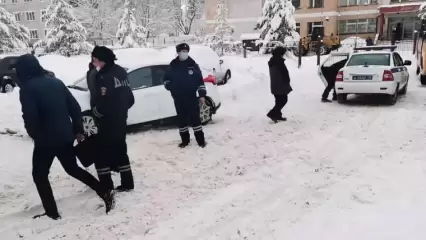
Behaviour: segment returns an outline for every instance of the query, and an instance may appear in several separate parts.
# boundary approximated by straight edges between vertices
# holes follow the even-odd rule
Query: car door
[[[320,78],[324,85],[324,86],[328,86],[327,79],[335,78],[339,70],[341,69],[340,66],[342,66],[348,61],[349,57],[349,53],[343,53],[333,52],[328,55],[328,57],[319,65],[318,70],[318,74]]]
[[[408,69],[404,64],[404,62],[402,58],[398,53],[394,53],[395,57],[396,58],[398,59],[400,66],[401,64],[403,79],[403,85],[407,84],[409,80],[409,74]]]
[[[169,68],[169,66],[167,65],[158,65],[153,67],[154,77],[155,81],[162,85],[161,89],[158,92],[159,99],[158,102],[158,109],[159,119],[164,119],[176,116],[177,114],[175,108],[174,101],[172,97],[170,92],[164,88],[164,79],[165,75]]]
[[[405,72],[406,72],[404,69],[405,67],[403,63],[402,59],[397,53],[393,53],[393,61],[394,65],[392,70],[394,77],[400,84],[400,88],[404,86],[406,83],[406,76]]]
[[[129,125],[150,122],[158,119],[158,93],[160,86],[154,82],[153,73],[152,67],[148,66],[131,71],[128,73],[128,77],[129,83],[134,95],[135,99],[135,103],[129,111],[128,119],[127,124]]]

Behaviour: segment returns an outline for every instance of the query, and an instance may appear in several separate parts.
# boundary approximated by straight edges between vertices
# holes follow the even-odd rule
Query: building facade
[[[361,37],[374,36],[377,30],[379,13],[379,7],[385,0],[291,0],[296,9],[295,17],[297,24],[297,30],[302,37],[311,35],[315,28],[328,37],[331,33],[339,35],[343,39],[350,36],[357,35]],[[216,5],[224,1],[228,7],[229,21],[235,28],[234,37],[238,38],[243,33],[252,33],[261,14],[264,0],[206,0],[206,25],[214,23]]]
[[[41,17],[48,5],[50,1],[48,0],[0,0],[0,7],[4,8],[9,12],[14,15],[16,21],[23,25],[27,27],[30,31],[31,42],[35,42],[45,37],[45,26],[43,22]]]

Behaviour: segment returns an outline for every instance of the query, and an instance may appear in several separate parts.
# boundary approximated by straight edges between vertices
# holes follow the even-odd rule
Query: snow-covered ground
[[[213,123],[204,128],[209,146],[203,150],[194,145],[184,150],[176,148],[179,139],[176,129],[150,131],[132,134],[128,138],[129,150],[137,188],[133,193],[118,194],[117,207],[110,215],[105,215],[103,208],[98,209],[99,200],[94,193],[66,175],[58,162],[54,163],[50,178],[63,219],[59,221],[44,219],[32,220],[31,216],[43,211],[31,175],[32,143],[27,137],[0,135],[0,235],[2,240],[29,239],[33,240],[64,239],[70,240],[83,239],[99,240],[104,239],[152,239],[189,240],[226,239],[269,240],[275,239],[314,240],[376,240],[425,239],[426,187],[426,153],[423,140],[426,133],[425,89],[419,86],[415,78],[415,61],[412,67],[408,93],[394,106],[371,104],[362,99],[346,105],[320,103],[323,86],[316,74],[315,58],[304,58],[302,68],[298,69],[296,60],[286,60],[291,75],[293,88],[285,114],[289,119],[287,123],[271,124],[264,115],[274,103],[269,91],[267,57],[244,58],[228,56],[225,60],[233,68],[233,77],[228,84],[220,87],[224,103]],[[12,114],[0,115],[0,129],[7,128],[7,124],[20,124],[20,106],[14,93],[0,98],[3,111],[15,111],[16,115],[11,121]]]

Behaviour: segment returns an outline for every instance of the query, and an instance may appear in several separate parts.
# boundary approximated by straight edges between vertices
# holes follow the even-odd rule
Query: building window
[[[296,9],[300,8],[300,0],[292,0],[292,4]]]
[[[377,4],[377,0],[339,0],[339,6],[348,6],[365,5],[370,5]]]
[[[36,30],[30,30],[30,38],[33,39],[38,39],[39,38],[38,35],[38,31]]]
[[[3,5],[7,4],[6,3],[6,0],[0,0],[0,4]]]
[[[46,10],[41,10],[41,16],[40,17],[43,22],[43,17],[46,13]]]
[[[21,13],[14,13],[15,19],[18,23],[19,22],[21,21]]]
[[[364,33],[375,33],[376,31],[376,18],[371,18],[373,19],[343,20],[339,21],[338,25],[339,27],[339,33],[342,34]]]
[[[17,4],[18,0],[12,0],[12,4]]]
[[[308,25],[308,33],[306,34],[311,35],[313,32],[314,28],[323,28],[323,23],[321,22],[309,22]]]
[[[323,0],[310,0],[310,8],[322,8],[323,6]]]
[[[35,19],[35,12],[26,12],[26,20],[29,21],[34,21]]]
[[[299,33],[300,36],[300,23],[296,23],[296,32]]]

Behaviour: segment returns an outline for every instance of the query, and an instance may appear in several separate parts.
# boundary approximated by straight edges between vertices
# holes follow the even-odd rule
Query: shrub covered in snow
[[[255,30],[261,30],[262,34],[261,35],[263,45],[265,45],[269,42],[298,42],[300,38],[299,34],[296,31],[296,24],[294,16],[295,12],[295,8],[292,4],[291,0],[266,0],[263,7],[262,12],[262,17],[258,22]]]
[[[126,0],[123,15],[120,21],[118,26],[118,30],[116,36],[118,40],[120,45],[127,48],[142,47],[146,47],[147,36],[147,32],[145,28],[137,24],[137,22],[134,13],[135,13],[135,9],[131,3],[127,0]]]
[[[2,52],[9,52],[15,50],[19,50],[28,48],[28,44],[30,40],[30,33],[28,29],[22,25],[17,22],[16,21],[14,16],[3,8],[0,6],[0,48]]]
[[[90,52],[92,50],[93,46],[86,41],[87,33],[86,29],[83,26],[76,18],[73,13],[73,7],[63,0],[51,0],[50,4],[46,12],[42,17],[45,22],[45,25],[48,30],[45,38],[35,43],[35,47],[43,48],[45,53],[58,53],[61,55],[66,56],[77,55]]]
[[[366,40],[364,38],[353,36],[352,36],[345,39],[340,42],[341,46],[338,50],[338,51],[349,52],[353,51],[353,48],[356,47],[364,47],[368,44],[366,44]]]

